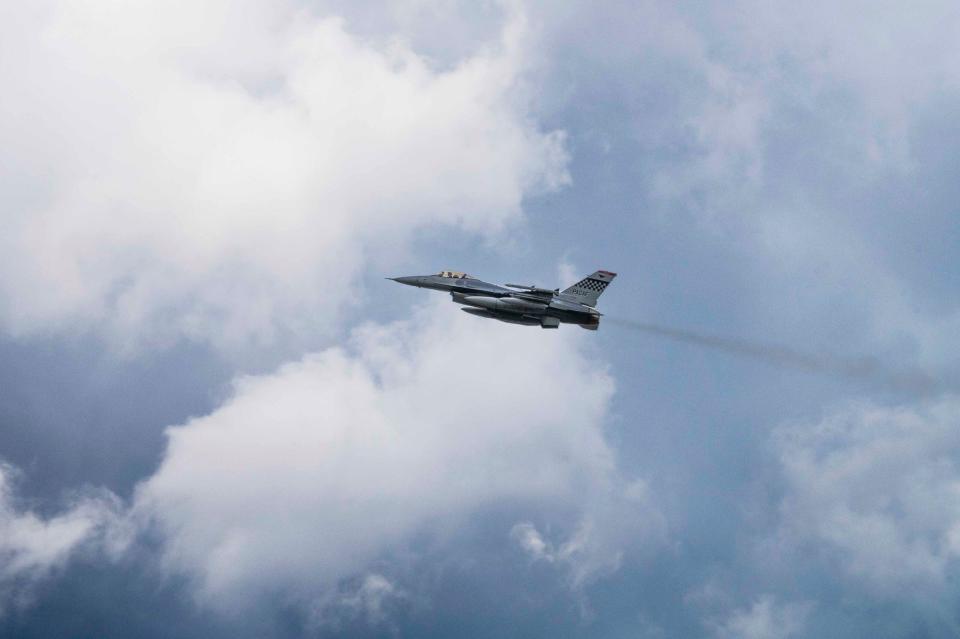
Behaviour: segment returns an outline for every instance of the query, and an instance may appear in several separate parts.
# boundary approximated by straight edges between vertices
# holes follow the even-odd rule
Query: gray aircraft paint
[[[453,302],[466,306],[462,310],[472,315],[522,325],[538,325],[544,328],[558,328],[561,323],[575,324],[589,330],[597,330],[601,314],[595,307],[601,294],[616,276],[616,273],[601,270],[589,275],[562,291],[541,288],[531,285],[508,284],[501,286],[480,280],[461,272],[443,271],[435,275],[398,277],[389,279],[407,285],[449,292]]]

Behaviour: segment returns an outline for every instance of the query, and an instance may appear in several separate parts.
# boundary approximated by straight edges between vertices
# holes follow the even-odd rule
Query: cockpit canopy
[[[442,271],[436,275],[446,278],[463,279],[473,279],[473,277],[463,272],[451,271]]]

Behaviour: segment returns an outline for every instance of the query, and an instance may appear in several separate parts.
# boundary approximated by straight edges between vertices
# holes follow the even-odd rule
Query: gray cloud
[[[809,604],[787,603],[779,603],[771,596],[763,596],[753,603],[750,607],[733,611],[725,618],[712,624],[715,636],[722,639],[786,639],[805,636],[805,625],[812,608]]]
[[[934,401],[897,407],[857,406],[830,415],[819,423],[790,425],[777,432],[776,445],[786,482],[779,544],[813,542],[820,551],[835,559],[842,574],[870,592],[909,600],[949,594],[947,580],[960,555],[960,503],[957,492],[960,470],[957,465],[958,437],[957,425],[960,418],[957,399],[953,396]]]
[[[119,500],[107,493],[100,493],[76,496],[62,511],[49,518],[18,506],[14,487],[17,471],[9,465],[0,464],[0,618],[9,610],[21,608],[32,603],[35,587],[52,574],[62,569],[77,550],[85,545],[96,544],[114,554],[121,552],[126,543]]]
[[[29,236],[41,253],[4,251],[7,313],[70,336],[92,324],[111,337],[208,340],[227,350],[303,329],[323,334],[309,349],[328,353],[329,329],[360,315],[393,318],[425,299],[376,289],[316,309],[332,277],[354,281],[399,261],[414,268],[483,265],[496,276],[544,275],[558,256],[623,272],[604,309],[625,317],[655,317],[661,336],[711,348],[678,358],[668,343],[632,352],[641,333],[582,335],[580,362],[613,377],[619,389],[590,427],[610,454],[613,482],[588,482],[612,507],[571,489],[528,500],[501,485],[484,500],[464,497],[459,525],[442,528],[427,495],[458,495],[455,472],[395,509],[419,531],[398,541],[360,531],[376,559],[342,558],[344,569],[300,573],[286,554],[266,574],[295,583],[328,634],[664,636],[953,636],[952,443],[944,428],[957,408],[926,399],[895,409],[836,412],[843,395],[936,394],[951,385],[910,371],[952,370],[960,321],[956,297],[957,10],[954,2],[923,2],[912,5],[736,2],[712,5],[652,2],[529,5],[527,25],[542,34],[511,50],[506,26],[520,29],[509,8],[414,2],[388,7],[339,3],[341,25],[306,14],[284,21],[287,5],[243,5],[225,22],[184,19],[191,11],[167,4],[163,16],[136,14],[131,25],[158,22],[145,33],[105,12],[99,24],[74,3],[62,14],[12,12],[0,42],[0,65],[12,98],[0,104],[3,144],[17,155],[0,177],[10,230],[37,222],[35,211],[69,211],[78,200],[99,214],[62,227],[53,213]],[[158,509],[171,528],[152,540],[167,555],[166,592],[195,593],[217,557],[246,557],[222,582],[241,590],[274,534],[232,494],[232,482],[176,483],[176,459],[187,477],[249,472],[222,459],[272,450],[267,426],[302,423],[271,401],[261,421],[229,410],[263,405],[255,397],[304,397],[302,415],[316,408],[308,394],[286,385],[330,369],[305,361],[274,371],[276,358],[224,403],[144,373],[141,394],[47,381],[52,395],[68,385],[87,402],[63,402],[57,462],[35,446],[22,455],[35,477],[55,466],[73,478],[118,476],[85,466],[91,457],[184,497],[183,510]],[[0,634],[44,636],[76,634],[69,621],[92,609],[115,623],[113,634],[211,636],[210,624],[223,623],[231,636],[302,635],[304,607],[270,594],[238,624],[168,603],[169,629],[121,612],[153,610],[156,575],[98,565],[72,570],[22,627],[3,625]],[[479,345],[449,346],[450,356],[479,353],[480,360],[436,369],[475,375],[475,389],[517,378],[533,389],[510,389],[504,405],[528,407],[525,391],[541,402],[503,421],[514,429],[463,468],[493,467],[514,449],[558,469],[587,455],[562,434],[542,433],[537,450],[515,439],[539,412],[572,400],[547,393],[570,363],[537,340],[557,337],[514,331],[509,358],[489,362]],[[290,24],[326,28],[313,42],[330,45],[329,66],[306,64],[303,75],[345,69],[322,98],[283,102],[291,58],[276,58],[277,40]],[[624,467],[643,475],[656,511],[670,520],[670,549],[639,562],[630,529],[656,540],[653,511],[625,522]],[[415,339],[412,328],[385,333],[387,362],[376,361],[374,348],[344,345],[345,366],[384,392]],[[335,128],[283,128],[291,111],[329,105],[364,116],[353,150],[316,140]],[[123,427],[139,407],[157,424],[182,424],[157,475],[160,436],[134,460],[123,453],[146,430]],[[399,105],[422,110],[433,124],[409,127],[416,141],[362,135]],[[862,380],[862,384],[825,384],[822,377],[762,375],[724,360],[728,352],[791,368]],[[266,517],[318,499],[331,503],[336,491],[270,493],[248,501]],[[684,595],[711,577],[729,594],[707,616],[692,614]],[[735,335],[771,335],[771,346],[676,330],[678,326],[718,326]],[[387,483],[347,472],[346,493],[372,499]],[[207,225],[179,236],[180,222],[199,192]],[[432,423],[475,424],[474,405],[461,401]],[[374,447],[364,461],[387,470],[410,449]],[[569,598],[577,574],[596,615],[580,619]],[[150,135],[131,148],[121,135],[137,112]],[[151,213],[111,228],[109,203]],[[0,424],[6,433],[32,433],[29,409]],[[787,419],[798,431],[764,450],[767,432]],[[44,363],[2,363],[23,385]],[[515,376],[511,367],[532,351],[542,374]],[[431,430],[427,450],[461,450],[459,443]],[[127,79],[159,70],[167,80],[160,91]],[[277,461],[262,473],[283,488],[295,483]],[[353,466],[348,446],[323,457],[328,467]],[[265,162],[232,166],[234,142]],[[325,531],[319,514],[296,521],[293,531]],[[146,96],[158,108],[127,110],[126,93]],[[318,534],[317,549],[350,549],[350,543]],[[305,566],[328,566],[308,538]],[[174,356],[166,375],[204,363]],[[223,443],[232,427],[251,436],[245,446]],[[529,197],[564,183],[569,169],[573,183],[543,200]],[[39,61],[43,84],[17,73]],[[452,335],[465,342],[489,336],[472,328]],[[364,626],[380,610],[397,625]],[[41,331],[25,349],[54,348]],[[845,360],[840,353],[876,353],[877,360]],[[149,393],[164,398],[161,416],[155,403],[135,399]],[[221,519],[192,516],[208,503]],[[401,231],[408,223],[421,230],[412,243]],[[367,424],[363,411],[337,424]],[[113,51],[147,52],[119,62]],[[327,170],[340,162],[353,181]],[[156,46],[150,30],[177,47]],[[553,437],[573,452],[549,450]],[[207,238],[224,251],[203,252]],[[454,170],[434,180],[437,165]]]

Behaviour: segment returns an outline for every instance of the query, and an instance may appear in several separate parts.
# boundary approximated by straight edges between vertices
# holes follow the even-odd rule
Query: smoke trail
[[[653,324],[606,317],[605,323],[648,333],[679,342],[694,344],[772,364],[781,367],[810,372],[829,374],[841,377],[865,381],[893,390],[925,395],[937,393],[946,389],[940,381],[921,371],[897,371],[888,369],[873,357],[843,358],[827,355],[817,355],[801,352],[781,345],[760,343],[741,339],[715,336]]]

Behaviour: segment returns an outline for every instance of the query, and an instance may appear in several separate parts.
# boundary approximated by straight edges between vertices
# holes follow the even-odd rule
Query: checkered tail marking
[[[564,290],[563,293],[575,298],[580,302],[589,306],[595,306],[599,297],[616,276],[616,274],[608,271],[597,271]]]

